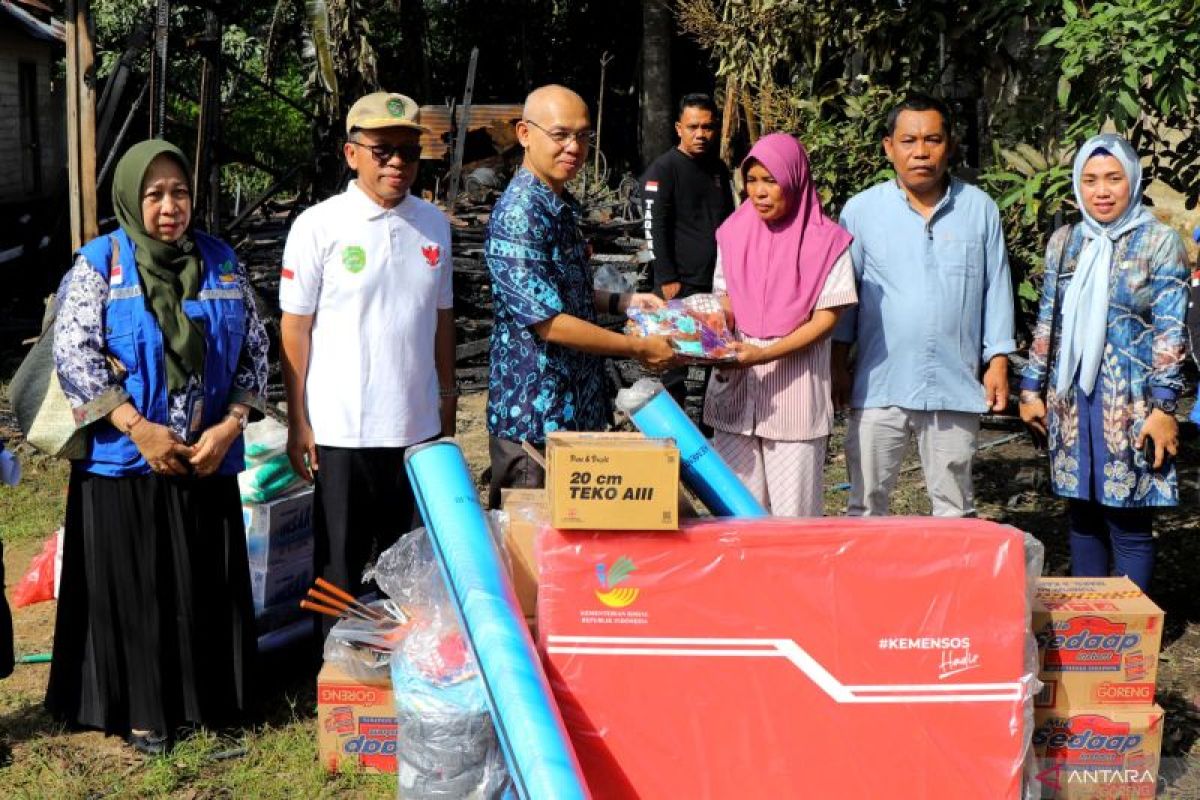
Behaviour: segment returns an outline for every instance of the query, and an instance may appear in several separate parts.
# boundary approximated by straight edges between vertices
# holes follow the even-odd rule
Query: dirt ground
[[[188,798],[250,796],[394,796],[394,782],[355,782],[347,778],[326,778],[316,770],[312,736],[312,691],[305,678],[284,678],[270,688],[267,723],[233,741],[213,740],[191,762],[186,754],[154,765],[131,755],[119,741],[94,733],[65,733],[44,715],[40,703],[48,673],[48,664],[21,664],[12,677],[0,683],[0,742],[9,750],[0,770],[0,796],[41,797],[167,796]],[[1181,482],[1185,486],[1183,506],[1162,514],[1157,525],[1160,545],[1153,597],[1167,612],[1163,652],[1160,658],[1157,701],[1167,712],[1160,797],[1200,800],[1200,531],[1195,518],[1200,501],[1200,446],[1194,429],[1185,429]],[[1047,495],[1045,462],[1023,435],[1013,436],[1013,430],[985,429],[976,469],[980,515],[1030,531],[1046,545],[1046,574],[1068,574],[1063,504]],[[47,534],[60,513],[66,474],[63,465],[40,458],[19,444],[30,490],[37,486],[36,511],[0,498],[0,529],[4,533],[6,581],[9,592],[40,547],[45,534],[13,529],[12,518],[26,526],[44,524]],[[51,649],[55,604],[44,603],[16,610],[14,617],[18,654],[44,653]],[[480,474],[488,459],[481,393],[462,398],[459,437],[475,475]],[[925,514],[930,510],[912,452],[893,501],[896,513]],[[839,423],[826,475],[828,515],[838,515],[846,509],[845,472]],[[0,407],[0,436],[12,436],[11,422]],[[58,788],[42,790],[52,778]]]

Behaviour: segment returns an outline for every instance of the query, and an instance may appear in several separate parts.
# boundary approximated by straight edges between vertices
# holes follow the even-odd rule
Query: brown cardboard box
[[[1068,800],[1129,800],[1155,797],[1162,741],[1164,712],[1157,705],[1134,708],[1118,708],[1036,709],[1032,741],[1037,762],[1037,775],[1042,790],[1041,797]]]
[[[619,530],[674,530],[678,528],[679,490],[679,455],[672,439],[648,439],[640,434],[556,432],[547,436],[547,484],[551,525],[560,529]]]
[[[331,771],[338,771],[345,760],[357,763],[363,771],[393,774],[397,772],[397,722],[390,683],[385,685],[368,685],[346,674],[334,664],[326,662],[317,678],[317,717],[319,762]]]
[[[503,489],[501,496],[501,509],[508,514],[508,526],[504,536],[504,545],[509,557],[514,586],[522,611],[527,620],[535,616],[537,595],[538,571],[534,550],[536,535],[539,529],[549,522],[547,494],[544,489]]]
[[[1033,626],[1039,647],[1040,679],[1045,686],[1035,700],[1036,707],[1070,709],[1112,706],[1149,706],[1153,704],[1164,613],[1127,578],[1039,578],[1034,600]]]

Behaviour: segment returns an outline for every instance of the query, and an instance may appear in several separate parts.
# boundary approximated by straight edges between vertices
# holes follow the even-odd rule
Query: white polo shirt
[[[437,311],[453,307],[451,241],[448,219],[434,205],[410,195],[391,210],[378,206],[352,181],[346,191],[305,210],[293,223],[286,242],[280,286],[281,310],[298,315],[315,314],[306,387],[307,408],[317,444],[338,447],[404,447],[435,436],[440,431],[439,396],[434,354]]]

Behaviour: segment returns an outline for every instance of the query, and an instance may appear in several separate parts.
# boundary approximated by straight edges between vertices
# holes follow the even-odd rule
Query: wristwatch
[[[1175,399],[1168,399],[1150,398],[1147,402],[1147,407],[1151,410],[1157,409],[1169,415],[1174,415],[1179,405]]]
[[[247,428],[248,422],[248,415],[239,410],[229,409],[226,414],[232,417],[237,421],[239,429],[243,431]]]

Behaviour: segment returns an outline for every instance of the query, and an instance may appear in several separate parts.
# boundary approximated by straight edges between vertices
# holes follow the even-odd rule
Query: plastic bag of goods
[[[398,796],[406,800],[490,800],[507,796],[511,784],[488,708],[478,667],[463,637],[430,542],[424,528],[405,535],[381,554],[375,566],[364,575],[364,580],[372,580],[413,618],[413,623],[389,659],[397,725]]]
[[[58,595],[62,564],[62,551],[63,529],[60,529],[45,540],[42,550],[32,559],[28,570],[12,589],[12,606],[18,608],[55,599]]]
[[[287,427],[269,417],[247,426],[245,433],[245,457],[246,469],[238,474],[239,487],[243,503],[261,503],[295,490],[305,485],[305,481],[292,469],[286,450],[287,440]]]
[[[619,293],[630,293],[635,291],[635,285],[631,278],[613,264],[605,262],[599,265],[594,271],[593,286],[598,290]]]
[[[718,363],[736,360],[736,355],[730,348],[734,338],[727,325],[724,309],[715,294],[698,294],[682,299],[671,300],[664,307],[656,309],[631,308],[627,310],[626,333],[635,336],[648,336],[659,335],[667,337],[675,351],[696,363]]]
[[[325,663],[334,663],[349,676],[364,683],[384,686],[390,682],[390,663],[393,652],[403,641],[409,631],[412,618],[392,600],[379,600],[367,604],[369,608],[380,612],[385,618],[384,622],[367,620],[352,616],[343,617],[331,629],[324,643],[323,654]]]

